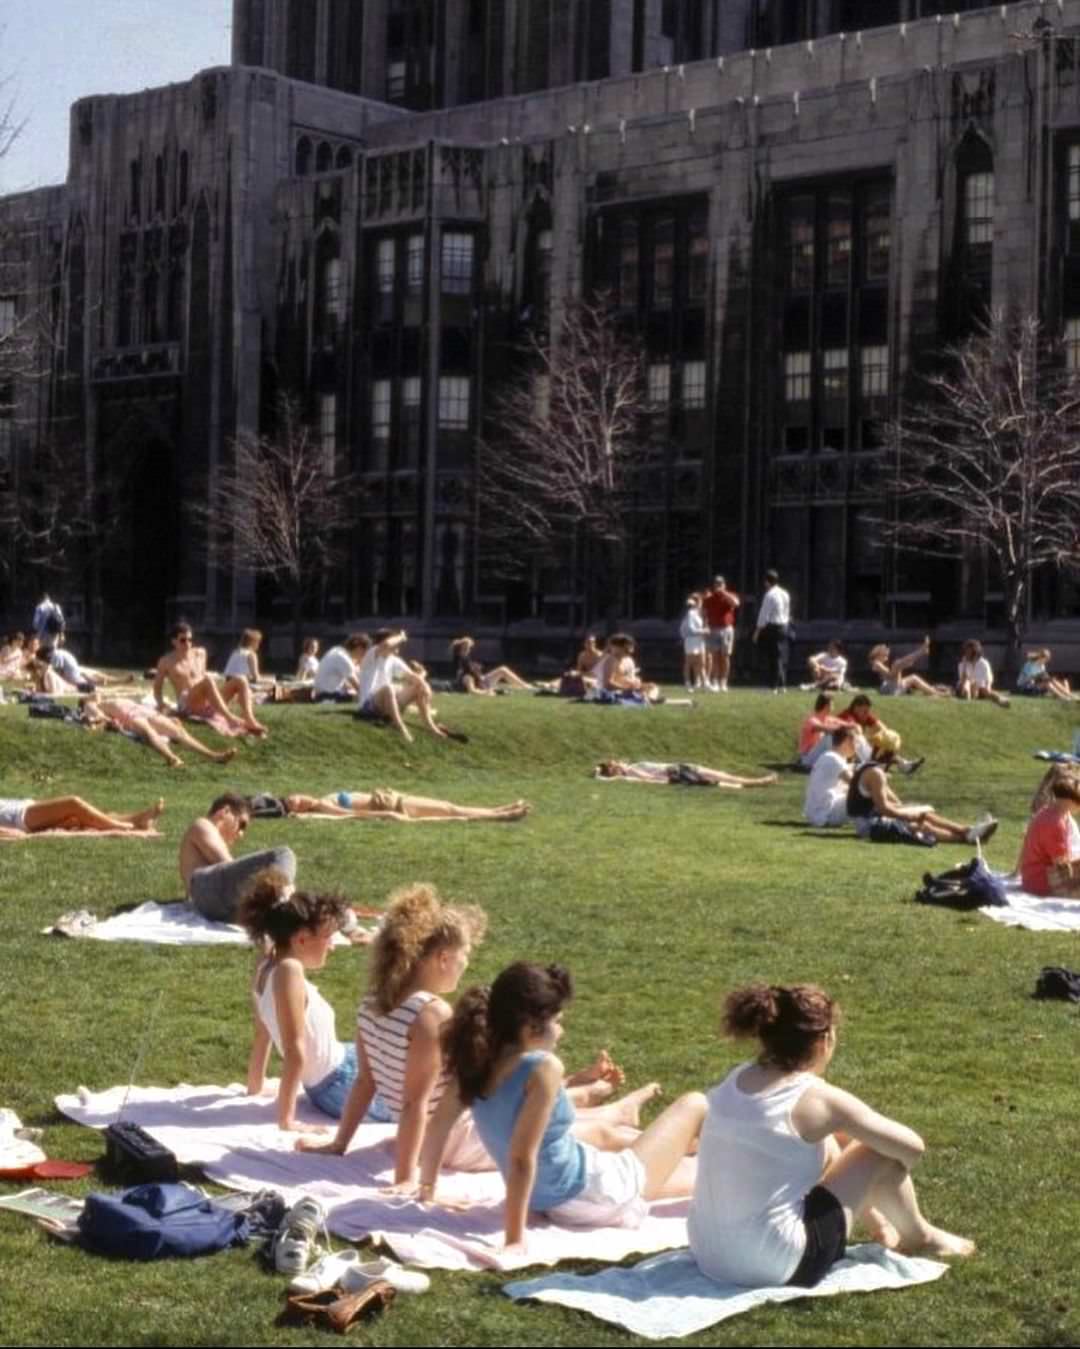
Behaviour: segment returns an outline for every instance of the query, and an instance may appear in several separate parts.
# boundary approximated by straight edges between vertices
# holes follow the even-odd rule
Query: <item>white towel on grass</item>
[[[716,1283],[701,1273],[689,1251],[674,1251],[651,1257],[630,1268],[612,1267],[594,1275],[554,1274],[504,1285],[503,1292],[515,1300],[530,1299],[572,1307],[649,1339],[676,1338],[700,1332],[722,1321],[766,1303],[855,1292],[897,1289],[937,1280],[949,1266],[933,1260],[898,1255],[872,1243],[850,1247],[844,1259],[836,1264],[816,1287],[807,1289],[784,1286],[751,1289]]]
[[[175,1154],[181,1164],[197,1166],[210,1178],[226,1187],[252,1193],[265,1187],[280,1191],[290,1205],[304,1193],[318,1198],[326,1210],[329,1230],[353,1242],[369,1236],[390,1246],[399,1259],[432,1268],[467,1270],[519,1269],[571,1259],[618,1261],[628,1256],[672,1249],[686,1244],[688,1201],[655,1205],[641,1227],[571,1230],[531,1221],[527,1257],[507,1260],[502,1255],[504,1185],[498,1173],[448,1173],[439,1178],[439,1195],[471,1204],[467,1211],[457,1212],[379,1193],[393,1181],[393,1156],[387,1144],[396,1131],[393,1125],[362,1124],[344,1157],[294,1151],[295,1136],[276,1129],[275,1083],[267,1083],[268,1095],[251,1099],[241,1085],[132,1089],[125,1105],[126,1086],[95,1093],[85,1088],[55,1098],[56,1107],[69,1118],[100,1130],[120,1116],[138,1123]],[[306,1122],[332,1124],[301,1097],[296,1114]]]
[[[203,945],[248,945],[250,940],[242,927],[208,919],[186,902],[162,903],[147,901],[136,908],[99,921],[85,931],[78,933],[78,939],[90,939],[102,941],[131,941],[149,944],[180,946]],[[348,939],[337,932],[332,943],[336,946],[349,945]],[[53,928],[45,928],[44,933],[51,933]]]
[[[1024,891],[1018,878],[1007,875],[1002,877],[1006,884],[1007,904],[982,907],[979,912],[1003,925],[1037,931],[1063,931],[1080,932],[1080,902],[1036,896]]]

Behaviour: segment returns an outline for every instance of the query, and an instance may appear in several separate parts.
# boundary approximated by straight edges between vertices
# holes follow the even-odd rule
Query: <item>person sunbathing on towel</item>
[[[106,812],[76,796],[42,799],[0,799],[0,839],[12,842],[31,835],[52,831],[78,833],[151,832],[166,805],[161,798],[151,807],[131,814]]]
[[[724,1029],[731,1038],[757,1040],[758,1057],[736,1067],[708,1095],[707,1115],[701,1128],[696,1181],[688,1222],[689,1248],[702,1274],[725,1285],[815,1287],[844,1252],[848,1235],[857,1223],[885,1247],[934,1256],[967,1257],[975,1253],[974,1242],[931,1225],[921,1213],[910,1175],[926,1148],[916,1131],[875,1111],[857,1097],[824,1081],[837,1043],[838,1007],[825,991],[813,985],[772,986],[754,984],[733,991],[726,999]]]
[[[593,776],[604,779],[617,779],[657,784],[714,786],[729,789],[771,786],[779,780],[776,772],[756,777],[744,777],[696,764],[643,761],[633,762],[606,760],[597,764],[593,771]]]
[[[393,893],[372,946],[370,987],[358,1013],[356,1046],[359,1071],[335,1138],[324,1145],[298,1139],[298,1149],[344,1154],[376,1091],[398,1126],[395,1148],[394,1192],[416,1194],[417,1167],[429,1120],[447,1086],[440,1037],[452,1014],[445,997],[456,989],[474,944],[479,944],[486,931],[486,915],[476,906],[446,906],[432,886],[418,884]],[[657,1090],[652,1085],[613,1103],[605,1100],[624,1077],[604,1052],[593,1065],[566,1081],[584,1109],[581,1127],[601,1145],[623,1146],[636,1129],[640,1108]],[[480,1140],[470,1117],[459,1110],[440,1147],[440,1161],[460,1171],[495,1170],[495,1164]]]
[[[421,1158],[420,1201],[436,1202],[436,1181],[448,1144],[463,1117],[471,1110],[472,1124],[506,1181],[505,1252],[525,1254],[528,1213],[539,1213],[558,1225],[583,1228],[640,1224],[650,1200],[687,1196],[693,1189],[695,1161],[691,1156],[708,1103],[700,1093],[681,1096],[630,1142],[614,1143],[603,1150],[582,1139],[575,1129],[575,1111],[565,1088],[563,1066],[554,1051],[563,1033],[562,1010],[572,997],[572,979],[564,967],[520,962],[503,970],[490,987],[473,987],[462,996],[441,1039],[449,1080],[427,1132]]]
[[[234,746],[216,753],[200,743],[178,720],[130,699],[122,698],[102,698],[96,692],[80,700],[81,715],[90,729],[101,729],[107,727],[138,736],[166,760],[170,767],[183,766],[183,761],[170,749],[170,743],[178,743],[206,758],[218,763],[230,762],[238,751]]]
[[[270,867],[282,873],[290,885],[296,880],[296,856],[289,847],[280,846],[233,860],[231,848],[245,833],[251,818],[251,807],[248,798],[228,791],[213,801],[206,815],[195,820],[182,837],[179,850],[179,869],[187,897],[196,910],[212,921],[235,923],[240,901],[255,876]]]
[[[268,734],[267,728],[255,719],[251,685],[246,678],[228,678],[220,689],[214,676],[206,672],[205,651],[194,646],[192,629],[185,622],[175,625],[170,635],[173,649],[159,660],[153,684],[153,696],[159,711],[165,712],[163,696],[165,682],[171,684],[175,692],[179,709],[182,714],[200,717],[222,716],[233,728],[262,737]],[[239,703],[242,715],[236,716],[227,705],[234,697]]]
[[[1035,813],[1027,826],[1020,857],[1019,870],[1024,890],[1033,895],[1080,900],[1080,863],[1075,856],[1075,830],[1073,817],[1080,805],[1080,778],[1075,773],[1058,775],[1051,783],[1049,789],[1050,800]]]
[[[528,804],[521,800],[502,806],[491,808],[461,806],[449,801],[400,793],[391,789],[379,788],[369,792],[342,791],[318,798],[299,794],[288,795],[283,799],[288,813],[297,815],[308,814],[328,815],[336,818],[387,819],[410,822],[423,821],[510,821],[523,819],[529,810]]]

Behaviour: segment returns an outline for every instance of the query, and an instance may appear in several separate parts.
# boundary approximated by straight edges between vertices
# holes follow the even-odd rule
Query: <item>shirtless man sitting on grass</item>
[[[105,833],[152,832],[157,820],[165,808],[165,801],[160,799],[150,808],[130,814],[105,812],[76,796],[40,800],[26,799],[0,799],[0,840],[15,841],[31,835],[52,831]]]
[[[188,624],[176,624],[170,635],[173,650],[159,659],[153,685],[153,696],[159,711],[165,712],[163,696],[165,682],[170,683],[175,692],[180,713],[200,717],[221,715],[235,728],[257,736],[266,736],[267,728],[255,719],[251,686],[245,678],[228,678],[219,690],[215,677],[205,671],[205,651],[194,646],[192,629]],[[242,715],[238,716],[229,709],[228,703],[234,699],[239,702]]]
[[[320,798],[296,794],[284,797],[285,807],[291,815],[315,814],[332,816],[336,818],[385,819],[409,822],[430,821],[515,821],[525,817],[530,809],[526,801],[519,801],[503,806],[491,808],[461,806],[449,801],[399,793],[390,789],[376,789],[371,792],[340,792]]]
[[[291,848],[282,846],[234,859],[230,849],[245,833],[251,818],[251,806],[246,797],[230,792],[215,798],[205,816],[198,818],[189,826],[180,843],[179,868],[187,897],[195,909],[211,921],[234,923],[239,902],[255,875],[267,868],[274,868],[282,873],[290,887],[295,880],[296,858]]]

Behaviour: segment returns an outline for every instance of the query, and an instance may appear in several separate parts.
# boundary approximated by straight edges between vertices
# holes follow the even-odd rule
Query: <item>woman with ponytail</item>
[[[268,954],[258,967],[252,989],[255,1034],[248,1065],[247,1085],[250,1096],[263,1092],[270,1049],[274,1046],[284,1061],[278,1091],[278,1126],[285,1132],[324,1132],[322,1127],[297,1122],[294,1111],[301,1086],[310,1100],[327,1115],[338,1118],[357,1071],[354,1048],[337,1040],[333,1010],[307,977],[308,972],[324,967],[334,934],[339,930],[349,908],[342,897],[293,891],[284,873],[270,869],[259,874],[241,903],[238,921]]]
[[[575,1136],[575,1111],[564,1085],[563,1066],[553,1052],[562,1034],[562,1010],[572,997],[571,975],[561,966],[520,963],[503,970],[490,988],[472,988],[462,997],[443,1034],[443,1048],[451,1080],[428,1131],[421,1162],[420,1199],[434,1201],[435,1183],[447,1143],[463,1113],[470,1107],[475,1127],[507,1183],[505,1248],[519,1253],[524,1247],[528,1211],[535,1211],[564,1226],[639,1225],[650,1200],[686,1196],[693,1186],[693,1160],[686,1157],[696,1139],[707,1104],[699,1093],[683,1096],[620,1150],[602,1150]]]
[[[701,1132],[697,1178],[689,1222],[690,1248],[702,1272],[718,1281],[752,1286],[783,1285],[814,1287],[843,1252],[852,1226],[860,1220],[874,1239],[891,1248],[935,1255],[967,1256],[974,1252],[974,1243],[928,1224],[920,1211],[910,1173],[924,1152],[924,1141],[910,1128],[878,1113],[856,1097],[823,1081],[835,1049],[838,1007],[824,991],[812,985],[772,986],[756,984],[733,991],[725,1002],[724,1030],[733,1038],[758,1040],[758,1059],[738,1066],[708,1095],[708,1113]]]

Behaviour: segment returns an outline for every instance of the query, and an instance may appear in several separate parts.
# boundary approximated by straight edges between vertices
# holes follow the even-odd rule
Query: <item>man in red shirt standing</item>
[[[702,611],[709,628],[708,645],[709,654],[708,687],[712,692],[727,692],[734,644],[736,615],[741,602],[737,594],[727,588],[724,576],[716,576],[711,587],[702,600]]]

